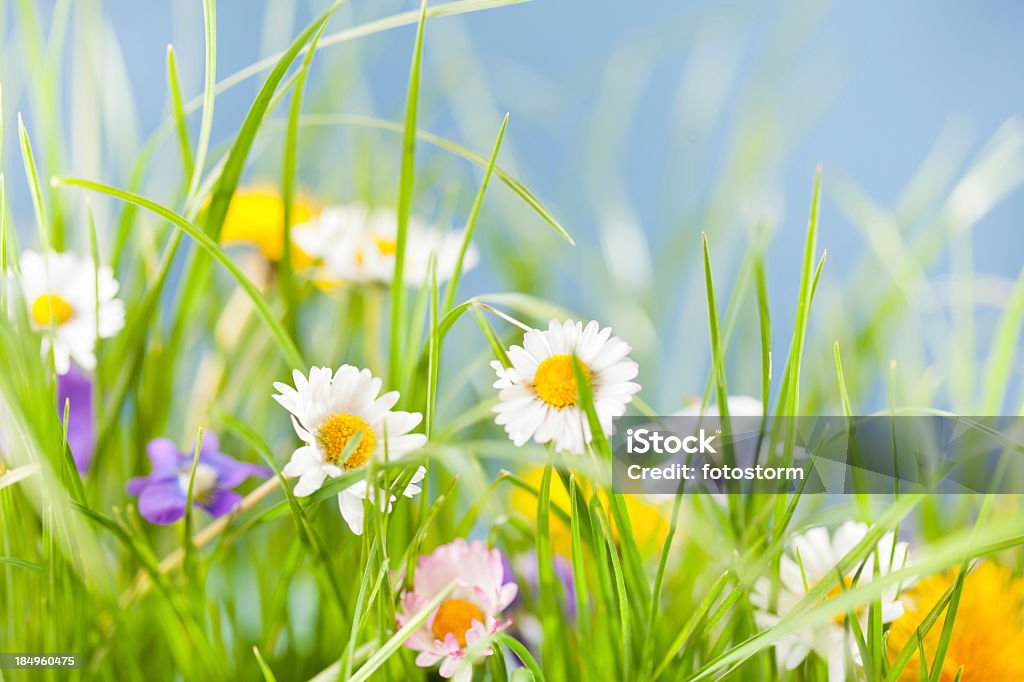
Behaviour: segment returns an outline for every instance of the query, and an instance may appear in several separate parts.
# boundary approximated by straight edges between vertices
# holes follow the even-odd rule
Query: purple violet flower
[[[96,436],[95,432],[93,396],[93,383],[90,377],[73,363],[68,372],[57,377],[57,406],[58,418],[63,420],[65,402],[69,405],[67,432],[69,445],[73,458],[80,473],[84,474],[88,472],[94,455]]]
[[[518,556],[514,564],[503,551],[502,556],[504,571],[504,582],[515,582],[517,578],[529,588],[531,594],[536,595],[539,589],[539,574],[538,559],[535,551],[531,550],[526,553]],[[555,578],[561,583],[563,612],[570,621],[574,621],[576,617],[575,584],[571,560],[555,552],[552,556],[552,567]],[[514,608],[521,605],[523,589],[510,606]]]
[[[501,552],[504,574],[503,579],[504,583],[520,581],[520,588],[515,599],[508,607],[512,615],[513,624],[509,633],[519,641],[539,660],[540,656],[540,647],[543,631],[539,621],[523,598],[527,589],[535,601],[539,588],[539,570],[537,554],[533,549],[517,556],[515,562],[503,551]],[[555,578],[561,583],[562,593],[561,607],[566,618],[573,623],[577,617],[575,584],[571,560],[555,552],[552,556],[552,567]],[[518,667],[523,667],[522,661],[513,654],[511,660]]]
[[[194,449],[182,454],[170,439],[158,438],[147,443],[147,453],[153,465],[151,475],[131,479],[127,485],[127,493],[138,498],[138,511],[149,522],[162,525],[172,524],[184,518]],[[267,468],[236,460],[220,451],[218,438],[212,433],[205,433],[202,440],[193,489],[194,504],[204,509],[215,518],[232,512],[243,500],[233,489],[249,477],[267,478],[273,473]]]

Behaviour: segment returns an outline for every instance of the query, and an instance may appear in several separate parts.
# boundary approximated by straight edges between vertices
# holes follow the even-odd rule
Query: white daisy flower
[[[386,491],[376,486],[371,488],[365,479],[353,484],[339,495],[339,506],[343,517],[354,534],[361,535],[364,527],[364,508],[363,499],[369,497],[371,503],[379,499],[379,509],[385,513],[390,513],[397,498],[395,495],[390,495],[389,499],[385,500]],[[425,467],[419,466],[409,483],[404,489],[402,495],[407,498],[413,498],[423,490],[421,485],[426,473]]]
[[[427,436],[410,432],[422,419],[421,414],[391,410],[400,397],[396,390],[380,395],[383,380],[373,377],[368,369],[360,370],[350,365],[343,365],[334,373],[330,368],[312,367],[307,377],[297,370],[293,372],[294,387],[278,382],[273,385],[280,392],[272,397],[291,413],[294,429],[305,445],[295,450],[283,471],[285,476],[299,478],[293,493],[299,497],[308,496],[320,488],[327,477],[337,477],[346,472],[362,468],[373,458],[396,460],[425,444]],[[378,500],[382,511],[389,512],[396,498],[385,499],[385,493],[363,480],[356,482],[339,493],[339,509],[354,534],[361,534],[363,529],[363,499]],[[422,466],[402,493],[407,498],[420,493],[424,471]],[[360,440],[343,461],[341,456],[356,433],[362,433]]]
[[[776,609],[771,608],[771,581],[761,577],[755,584],[750,602],[755,606],[755,620],[761,628],[774,627],[819,581],[836,582],[836,564],[866,536],[868,525],[848,520],[840,526],[831,537],[824,527],[815,527],[791,539],[792,556],[782,555],[779,566],[780,582]],[[812,651],[827,661],[830,682],[841,682],[847,678],[847,665],[862,666],[860,653],[853,635],[845,626],[845,614],[839,612],[826,626],[795,632],[775,644],[779,667],[789,671],[795,669]],[[873,580],[876,554],[880,576],[902,569],[908,561],[908,544],[904,542],[894,544],[894,533],[888,532],[861,565],[856,565],[844,575],[844,585],[835,584],[823,599],[830,599],[855,586],[867,584]],[[905,609],[899,597],[899,585],[893,585],[881,595],[882,623],[889,623],[900,617]],[[863,604],[854,609],[863,632],[867,632],[868,604]]]
[[[123,302],[115,297],[120,287],[109,266],[100,266],[98,273],[98,297],[97,292],[97,273],[92,259],[80,257],[74,253],[49,251],[43,254],[27,250],[21,254],[20,267],[21,284],[32,328],[43,333],[42,351],[46,356],[52,346],[55,368],[58,374],[64,375],[69,371],[72,358],[84,370],[92,370],[96,365],[95,348],[97,338],[113,337],[124,325],[125,312]]]
[[[370,210],[362,203],[328,207],[311,220],[295,226],[292,239],[306,253],[323,262],[328,278],[343,282],[391,284],[394,272],[397,243],[397,215],[393,209]],[[454,271],[463,238],[463,232],[441,230],[412,217],[408,224],[404,278],[408,286],[421,286],[427,277],[430,254],[437,253],[437,278],[439,282],[449,279]],[[478,259],[476,250],[471,246],[464,257],[463,272],[473,267]]]
[[[521,446],[531,439],[538,443],[554,442],[556,450],[581,454],[592,438],[585,412],[577,404],[577,387],[572,359],[574,355],[580,360],[591,387],[598,419],[606,435],[612,433],[612,418],[623,415],[640,386],[632,381],[638,374],[638,364],[628,357],[631,346],[617,337],[611,337],[611,327],[602,328],[595,320],[584,326],[582,322],[551,320],[547,331],[531,330],[524,335],[523,346],[512,346],[508,353],[511,366],[506,368],[496,361],[491,363],[498,377],[493,386],[499,390],[500,403],[494,408],[497,424],[502,425],[515,444]]]

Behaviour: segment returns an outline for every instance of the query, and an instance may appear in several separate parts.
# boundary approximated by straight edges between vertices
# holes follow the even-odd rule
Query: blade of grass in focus
[[[216,6],[214,0],[203,0],[203,8],[205,47],[205,72],[202,113],[196,152],[187,186],[185,202],[185,211],[191,211],[196,201],[201,177],[205,166],[213,123],[214,103],[214,91],[216,80]]]
[[[481,185],[467,219],[459,254],[449,282],[446,288],[444,305],[442,309],[444,316],[451,310],[467,251],[470,245],[478,216],[491,175],[494,170],[496,161],[509,117],[507,112],[501,124]]]
[[[413,194],[415,170],[415,151],[421,63],[427,4],[426,0],[421,0],[420,15],[413,52],[406,98],[404,130],[402,140],[398,196],[396,212],[397,220],[394,269],[391,286],[390,349],[388,377],[393,385],[402,374],[401,361],[406,341],[404,332],[406,317],[405,292],[405,260],[408,236],[408,227]]]
[[[168,44],[167,48],[166,65],[168,88],[170,93],[175,125],[178,137],[185,178],[192,178],[195,167],[185,113],[182,104],[182,98],[175,54],[173,46]]]

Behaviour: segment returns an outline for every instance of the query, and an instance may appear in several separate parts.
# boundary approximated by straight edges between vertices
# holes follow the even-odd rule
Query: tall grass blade
[[[451,310],[461,274],[466,253],[470,245],[479,213],[495,164],[510,114],[506,113],[499,130],[484,176],[468,217],[464,231],[462,244],[449,282],[446,289],[445,300],[442,314],[446,314]]]
[[[185,203],[186,211],[191,211],[196,200],[202,174],[205,167],[213,121],[216,74],[216,9],[215,0],[203,0],[204,33],[205,45],[205,72],[202,114],[195,158],[188,184]]]
[[[389,373],[390,380],[394,383],[402,374],[400,363],[405,346],[404,332],[406,315],[405,296],[405,260],[408,236],[408,226],[413,196],[415,169],[415,151],[423,40],[426,17],[427,1],[421,0],[420,15],[413,52],[406,101],[405,119],[403,135],[397,210],[397,228],[395,244],[395,259],[391,290],[390,348]]]

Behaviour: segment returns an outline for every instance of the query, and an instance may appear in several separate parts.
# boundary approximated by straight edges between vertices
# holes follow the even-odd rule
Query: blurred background
[[[824,168],[819,247],[829,251],[812,315],[805,370],[804,411],[839,411],[832,345],[839,341],[856,412],[867,412],[887,405],[891,362],[897,403],[1015,414],[1024,402],[1019,362],[993,363],[992,335],[1008,317],[1024,258],[1024,41],[1024,4],[1013,2],[852,1],[595,3],[576,0],[538,0],[459,16],[436,17],[427,23],[420,127],[487,155],[505,111],[511,115],[499,162],[537,194],[578,242],[572,249],[503,186],[492,184],[478,231],[482,263],[466,280],[462,295],[509,290],[529,292],[611,325],[637,348],[647,403],[666,413],[703,394],[710,360],[700,242],[701,231],[709,235],[720,308],[737,301],[729,344],[730,390],[757,395],[760,387],[760,342],[750,262],[763,243],[777,379],[791,338],[813,177],[818,163]],[[186,99],[202,93],[203,21],[200,1],[0,2],[0,81],[3,87],[3,165],[10,212],[24,245],[33,239],[32,210],[17,142],[17,112],[24,116],[44,176],[71,173],[126,187],[145,143],[167,120],[166,44],[174,43]],[[330,121],[338,113],[401,121],[415,28],[410,25],[330,44],[333,35],[418,6],[412,2],[352,0],[331,22],[312,66],[298,168],[304,189],[324,204],[353,200],[392,203],[397,191],[398,135]],[[218,80],[280,51],[327,2],[234,0],[217,3]],[[439,149],[419,145],[416,213],[455,226],[462,224],[480,180],[480,169]],[[212,159],[220,158],[262,81],[262,73],[221,94],[215,103]],[[181,173],[177,145],[171,134],[157,145],[141,186],[147,196],[172,203]],[[278,182],[282,125],[261,133],[249,174],[251,182]],[[81,247],[87,243],[81,194],[53,194]],[[118,207],[93,197],[102,239],[109,244]],[[200,115],[188,121],[195,136]]]

